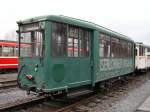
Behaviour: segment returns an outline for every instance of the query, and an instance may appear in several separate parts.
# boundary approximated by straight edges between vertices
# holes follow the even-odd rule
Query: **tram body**
[[[137,71],[147,71],[150,67],[150,46],[145,45],[141,43],[136,43],[136,52],[135,63],[135,67]]]
[[[17,42],[13,41],[8,41],[0,40],[0,70],[3,70],[16,69],[18,68],[18,47]]]
[[[42,17],[37,17],[22,21],[18,21],[19,31],[19,66],[18,83],[20,87],[24,89],[29,91],[33,91],[39,93],[50,93],[50,94],[58,92],[68,92],[72,89],[81,87],[82,86],[86,86],[92,88],[98,83],[112,78],[118,77],[134,72],[134,62],[135,58],[134,53],[134,41],[129,38],[125,36],[89,22],[73,18],[62,16],[46,16]],[[24,45],[29,47],[21,47]],[[25,49],[23,53],[21,49]]]

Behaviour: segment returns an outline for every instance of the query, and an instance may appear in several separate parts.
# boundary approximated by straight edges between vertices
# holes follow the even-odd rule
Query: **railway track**
[[[12,87],[16,87],[17,85],[17,81],[15,80],[8,80],[6,81],[0,81],[0,89],[3,89]]]
[[[39,107],[36,105],[40,104],[38,105],[47,106],[50,110],[47,112],[60,112],[68,110],[71,108],[72,108],[77,105],[81,103],[78,102],[81,101],[83,98],[82,96],[82,98],[78,97],[77,99],[68,99],[70,100],[62,99],[57,99],[51,100],[50,98],[42,96],[36,97],[35,96],[32,98],[33,97],[22,100],[18,100],[14,102],[10,102],[5,104],[0,105],[0,112],[2,111],[3,112],[9,112],[11,109],[11,112],[14,112],[12,111],[16,112],[17,110],[21,110],[27,108],[34,108],[34,106]],[[84,96],[84,98],[87,97],[89,100],[88,96],[89,98],[89,95],[93,97],[91,93],[89,94]],[[44,103],[48,102],[47,103],[47,104]],[[41,109],[43,110],[42,107]]]
[[[83,104],[85,103],[83,102],[89,102],[93,103],[93,99],[97,98],[98,95],[93,92],[90,92],[85,95],[81,95],[83,96],[76,97],[69,99],[65,100],[67,99],[56,99],[56,101],[54,100],[48,100],[48,101],[47,100],[46,97],[41,97],[33,98],[22,101],[21,101],[14,103],[16,104],[12,103],[5,105],[0,106],[0,111],[6,112],[13,109],[16,110],[20,109],[24,109],[25,107],[30,108],[30,105],[32,109],[32,106],[36,105],[36,107],[36,110],[32,112],[42,112],[43,108],[42,108],[37,106],[39,104],[41,104],[44,108],[45,104],[42,102],[46,101],[48,102],[48,103],[47,107],[45,108],[49,108],[49,111],[47,112],[68,112],[72,111],[73,108],[78,107]],[[40,109],[42,111],[36,111],[38,110],[37,108],[41,108]],[[84,112],[86,110],[85,108]],[[96,102],[98,102],[97,100]],[[61,105],[60,103],[61,101]],[[95,101],[94,102],[95,104]]]
[[[104,102],[110,102],[110,100],[116,100],[120,99],[117,97],[121,95],[122,94],[126,94],[124,93],[128,92],[128,88],[130,88],[130,85],[137,83],[136,86],[140,86],[139,85],[144,82],[140,81],[139,78],[133,77],[129,77],[128,80],[125,80],[129,83],[120,84],[122,85],[120,86],[117,85],[121,82],[116,82],[116,84],[111,86],[106,89],[99,89],[101,90],[97,92],[99,93],[90,94],[86,96],[82,96],[68,100],[62,100],[62,102],[59,98],[57,101],[53,100],[47,100],[47,98],[43,97],[31,98],[23,101],[19,101],[14,104],[15,103],[11,103],[6,105],[1,105],[0,107],[0,111],[5,112],[9,112],[9,110],[20,110],[16,112],[18,112],[21,110],[23,110],[25,112],[46,112],[75,112],[73,111],[86,112],[90,110],[88,109],[91,109],[97,105],[99,103],[103,105]],[[103,93],[99,92],[102,91],[103,91]],[[111,103],[108,105],[111,106]]]
[[[79,100],[73,103],[63,107],[54,111],[55,112],[69,112],[74,108],[79,106],[83,103],[87,101],[91,100],[97,96],[95,95],[93,95],[89,97],[88,98]],[[86,111],[85,109],[84,111]]]
[[[47,100],[46,97],[38,97],[25,100],[16,102],[15,103],[11,103],[6,105],[1,105],[0,107],[0,111],[5,112],[9,112],[9,110],[14,110],[14,111],[26,108],[32,108],[32,105],[34,109],[35,108],[34,105],[36,105],[36,107],[37,108],[32,112],[42,112],[43,108],[46,105],[42,102],[47,101],[48,105],[47,106],[49,110],[48,112],[71,112],[73,110],[84,112],[88,111],[88,109],[95,106],[97,102],[98,104],[99,102],[99,101],[110,97],[113,97],[114,94],[116,94],[116,91],[115,93],[111,93],[111,95],[109,94],[105,95],[105,98],[103,97],[100,98],[100,100],[95,101],[92,99],[98,99],[96,98],[100,95],[96,94],[91,94],[91,93],[88,95],[81,97],[83,96],[76,98],[78,99],[74,98],[70,100],[72,101],[63,101],[57,100],[59,101],[48,100],[48,102]],[[91,105],[86,108],[80,108],[81,104],[82,105],[86,103],[84,102],[89,103],[90,101]],[[38,107],[37,105],[40,104],[43,106],[41,107],[42,106]],[[42,111],[37,111],[37,110],[41,110]],[[36,109],[38,108],[39,108],[41,109]],[[60,103],[61,101],[61,105]],[[45,112],[47,112],[46,110]]]
[[[91,109],[97,105],[97,103],[102,103],[103,100],[108,100],[110,98],[115,97],[116,94],[119,94],[123,92],[123,88],[118,88],[118,90],[116,91],[112,90],[108,89],[107,90],[103,90],[104,94],[99,93],[101,94],[98,93],[100,92],[96,93],[92,93],[94,94],[89,96],[76,101],[71,104],[68,105],[54,111],[55,112],[75,112],[73,111],[78,112],[87,112]],[[114,89],[116,90],[116,88],[112,88],[110,89]]]
[[[46,98],[42,96],[41,97],[37,97],[26,99],[19,101],[19,100],[15,102],[11,103],[3,104],[5,105],[0,105],[0,112],[8,112],[13,109],[17,109],[18,108],[19,109],[26,106],[31,105],[32,105],[38,102],[41,102]]]
[[[97,94],[93,93],[95,92],[90,92],[85,95],[84,95],[77,97],[72,98],[68,100],[60,99],[57,100],[59,101],[50,100],[48,101],[48,105],[49,111],[47,112],[69,112],[74,108],[79,106],[85,102],[89,102],[93,103],[93,101],[92,100],[97,97]],[[42,104],[40,105],[44,106],[43,102],[46,101],[46,97],[41,96],[41,97],[32,98],[19,101],[18,101],[14,103],[10,103],[3,105],[0,106],[0,111],[5,112],[9,112],[9,110],[18,110],[26,108],[26,107],[29,108],[35,105]],[[41,111],[43,110],[39,111],[38,112],[43,112]],[[35,107],[38,108],[38,107],[39,106]],[[40,107],[39,107],[40,109],[42,108]],[[84,112],[86,110],[85,108]],[[61,105],[60,103],[61,101]],[[34,111],[36,112],[38,111]]]

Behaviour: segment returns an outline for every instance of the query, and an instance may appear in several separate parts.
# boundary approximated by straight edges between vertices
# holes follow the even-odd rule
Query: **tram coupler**
[[[30,90],[25,91],[27,92],[27,95],[30,95]]]
[[[36,92],[36,87],[34,86],[27,88],[27,95],[31,94],[31,91]]]

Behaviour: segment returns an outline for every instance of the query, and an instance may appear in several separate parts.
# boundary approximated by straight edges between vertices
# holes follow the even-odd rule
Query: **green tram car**
[[[64,16],[57,16],[52,15],[46,16],[37,17],[17,22],[19,27],[18,33],[19,35],[19,62],[18,83],[20,87],[29,91],[33,91],[37,93],[50,93],[65,92],[67,93],[71,90],[84,86],[92,88],[96,86],[100,82],[117,77],[123,76],[134,72],[135,67],[134,63],[135,59],[134,52],[134,41],[127,37],[123,35],[93,23],[78,19],[68,17]]]

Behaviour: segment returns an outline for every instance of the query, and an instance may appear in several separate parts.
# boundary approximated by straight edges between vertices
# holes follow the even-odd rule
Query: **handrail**
[[[25,68],[25,65],[24,65],[23,64],[18,72],[17,81],[17,83],[20,89],[21,87],[22,89],[21,85],[19,81],[20,81],[19,78],[21,72],[24,66]]]

